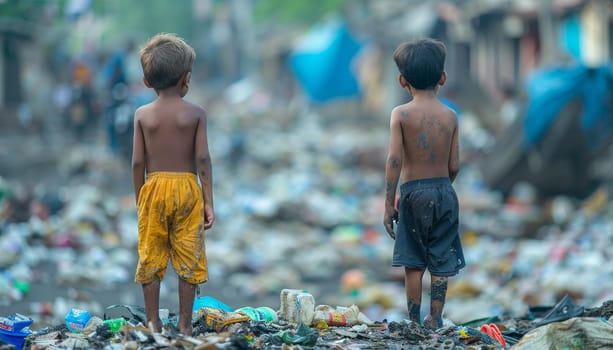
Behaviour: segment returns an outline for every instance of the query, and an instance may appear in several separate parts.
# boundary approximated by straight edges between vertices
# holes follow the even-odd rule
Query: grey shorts
[[[401,195],[398,205],[398,225],[394,247],[392,266],[403,266],[416,269],[428,269],[432,275],[442,277],[456,275],[465,265],[464,256],[458,230],[459,212],[458,200],[449,178],[432,178],[410,181],[401,185],[400,190]]]

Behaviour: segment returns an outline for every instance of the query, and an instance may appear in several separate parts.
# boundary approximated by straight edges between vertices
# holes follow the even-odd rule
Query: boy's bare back
[[[201,107],[190,103],[178,97],[159,98],[150,104],[140,107],[135,114],[136,123],[142,134],[146,168],[147,172],[165,171],[180,172],[189,172],[196,173],[195,161],[198,150],[203,150],[203,146],[206,146],[205,113]]]
[[[391,116],[392,143],[396,134],[396,147],[401,147],[403,156],[401,173],[404,182],[419,179],[441,177],[456,177],[452,170],[457,168],[458,160],[457,123],[457,118],[454,112],[434,98],[417,98],[410,102],[395,108]]]

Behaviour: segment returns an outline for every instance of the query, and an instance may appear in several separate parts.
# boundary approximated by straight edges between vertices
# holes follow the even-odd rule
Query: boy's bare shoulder
[[[198,104],[189,101],[183,100],[185,108],[191,113],[203,116],[206,116],[206,111],[204,107]]]
[[[443,106],[448,114],[456,120],[457,120],[457,115],[456,111],[451,108],[448,106],[443,104]]]
[[[392,119],[397,118],[404,118],[408,117],[411,109],[410,102],[408,103],[402,104],[397,106],[393,108],[391,113]]]
[[[147,104],[139,106],[135,111],[134,115],[135,119],[140,119],[146,116],[151,108],[153,102]]]
[[[417,104],[411,101],[407,103],[396,106],[392,111],[392,121],[397,121],[403,124],[407,123],[412,124],[417,123],[419,116],[423,116],[424,114],[431,114],[431,112],[427,113],[427,110],[431,108],[422,106],[424,105]]]
[[[173,112],[179,114],[189,117],[191,119],[201,119],[206,118],[206,111],[201,105],[182,99],[176,102],[178,103],[172,107]]]

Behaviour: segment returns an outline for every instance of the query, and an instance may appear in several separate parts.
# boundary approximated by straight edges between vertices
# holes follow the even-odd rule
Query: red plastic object
[[[500,330],[497,326],[497,325],[492,323],[488,325],[486,324],[485,324],[480,327],[481,332],[489,335],[497,341],[504,347],[502,348],[506,348],[507,346],[506,342]]]

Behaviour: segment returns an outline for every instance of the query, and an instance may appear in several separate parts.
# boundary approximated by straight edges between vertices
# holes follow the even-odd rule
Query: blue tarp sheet
[[[342,23],[333,22],[315,27],[304,37],[298,46],[294,49],[289,58],[289,65],[303,89],[313,102],[320,103],[343,97],[354,97],[360,95],[360,88],[354,70],[354,59],[362,48],[362,44],[353,37]]]
[[[583,107],[580,121],[581,131],[585,133],[588,143],[588,149],[595,150],[610,136],[613,129],[613,65],[608,65],[592,68],[577,64],[578,65],[554,67],[537,71],[527,82],[528,101],[524,126],[525,143],[527,147],[536,146],[567,104],[577,98],[581,100]]]

